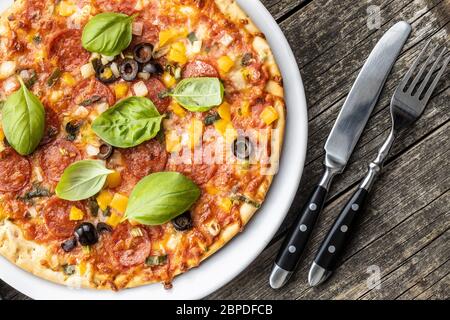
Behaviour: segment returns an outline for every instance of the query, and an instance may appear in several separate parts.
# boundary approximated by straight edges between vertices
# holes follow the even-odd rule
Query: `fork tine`
[[[441,52],[439,56],[429,71],[427,75],[423,81],[419,89],[417,90],[416,95],[418,97],[420,97],[422,94],[424,90],[435,70],[439,64],[446,50],[446,48],[444,48]]]
[[[437,49],[438,49],[439,45],[436,45],[433,49],[431,53],[423,65],[419,72],[416,76],[408,89],[407,93],[411,94],[419,82],[423,75],[426,69],[434,57],[435,54]]]
[[[442,66],[440,70],[436,76],[433,82],[429,88],[426,94],[422,100],[421,101],[422,104],[427,104],[433,92],[439,81],[446,69],[446,68],[450,61],[450,56],[448,57],[447,57]]]
[[[399,89],[401,89],[403,91],[408,82],[418,65],[422,57],[426,51],[429,46],[430,42],[431,44],[431,39],[430,39],[420,53],[418,57],[414,62],[412,66],[408,71],[401,83],[399,87]]]

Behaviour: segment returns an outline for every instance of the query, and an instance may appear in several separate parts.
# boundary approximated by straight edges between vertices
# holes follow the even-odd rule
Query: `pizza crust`
[[[126,276],[118,277],[111,282],[106,280],[100,273],[92,275],[89,269],[82,277],[78,273],[68,277],[59,269],[54,270],[42,264],[42,260],[48,256],[46,247],[24,238],[21,229],[6,219],[0,220],[0,253],[10,261],[25,270],[37,276],[55,283],[78,288],[113,289],[117,287],[131,288],[156,282],[150,281],[143,275],[134,275],[130,278]],[[235,0],[214,0],[221,12],[232,21],[239,24],[244,23],[247,31],[254,36],[253,47],[260,57],[264,57],[264,63],[269,71],[271,80],[278,85],[282,92],[281,74],[269,45],[264,36],[243,10],[239,6]],[[214,243],[200,260],[203,261],[218,251],[240,232],[250,220],[258,208],[245,203],[241,205],[240,212],[241,223],[234,223],[221,230]],[[285,108],[282,93],[274,104],[279,116],[275,126],[275,133],[272,137],[276,149],[272,149],[270,164],[277,169],[280,156],[285,126]],[[261,185],[260,193],[266,195],[272,182],[274,174],[268,175]],[[24,0],[17,0],[11,8],[2,13],[2,18],[19,10],[24,4]],[[181,274],[187,270],[179,270],[174,273],[174,276]]]

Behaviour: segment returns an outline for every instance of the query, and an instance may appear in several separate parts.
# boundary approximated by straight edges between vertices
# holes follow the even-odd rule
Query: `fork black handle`
[[[328,272],[334,271],[336,265],[345,249],[346,245],[351,234],[354,230],[354,220],[361,214],[366,202],[369,191],[363,188],[358,188],[357,190],[345,206],[334,223],[329,232],[322,243],[314,260],[316,264],[324,269]]]

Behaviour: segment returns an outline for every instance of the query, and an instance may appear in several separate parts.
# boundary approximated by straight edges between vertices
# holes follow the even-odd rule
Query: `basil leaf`
[[[211,78],[206,77],[202,78],[187,78],[179,82],[173,92],[169,94],[171,96],[183,107],[190,111],[197,112],[202,112],[207,111],[216,106],[220,105],[223,101],[224,89],[223,85],[218,78]]]
[[[82,44],[85,49],[91,52],[96,52],[108,56],[115,56],[119,54],[130,45],[132,38],[132,22],[135,17],[119,13],[101,13],[92,18],[86,25],[83,30],[82,37]]]
[[[163,224],[169,221],[188,210],[199,197],[201,192],[198,186],[193,182],[182,174],[175,172],[158,172],[150,175],[142,179],[134,188],[130,196],[125,216],[130,219],[146,225],[158,225]]]
[[[43,106],[39,99],[32,93],[28,89],[21,78],[18,78],[22,87],[8,97],[2,109],[2,124],[5,136],[9,144],[21,155],[28,155],[32,153],[39,144],[44,134],[45,122],[45,111]]]
[[[106,142],[111,145],[116,147],[125,148],[133,147],[151,139],[156,136],[160,129],[162,118],[152,101],[147,98],[141,97],[130,97],[121,101],[111,108],[100,115],[92,124],[92,128],[95,133]]]
[[[73,163],[65,169],[63,174],[55,190],[57,196],[62,199],[72,201],[77,201],[87,199],[98,193],[104,185],[108,174],[113,172],[105,167],[101,161],[95,160],[84,160]]]

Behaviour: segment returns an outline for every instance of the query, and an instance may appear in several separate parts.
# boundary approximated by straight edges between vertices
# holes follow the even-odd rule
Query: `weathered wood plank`
[[[407,259],[423,248],[446,231],[449,226],[448,211],[450,180],[445,167],[450,155],[449,122],[420,143],[401,155],[386,167],[385,172],[376,186],[365,214],[360,219],[358,230],[344,258],[343,264],[331,280],[319,288],[311,289],[307,286],[306,277],[310,262],[326,231],[350,195],[350,191],[334,201],[327,207],[306,251],[305,256],[291,282],[283,290],[275,291],[270,289],[267,282],[273,258],[280,244],[280,241],[268,248],[249,268],[223,289],[214,294],[209,298],[234,298],[243,297],[264,299],[313,298],[329,299],[339,297],[344,298],[357,298],[366,293],[367,267],[374,264],[379,265],[385,273],[389,273],[396,269]]]
[[[409,300],[418,298],[421,295],[435,286],[447,276],[450,274],[450,260],[447,260],[446,262],[439,266],[427,275],[423,275],[422,279],[418,281],[396,298],[400,300]]]
[[[421,300],[448,300],[448,299],[450,295],[450,274],[447,274],[443,279],[417,297],[416,298],[416,299]]]
[[[285,15],[289,14],[292,10],[298,9],[310,2],[310,0],[262,0],[262,2],[273,16],[276,20],[282,19]]]

